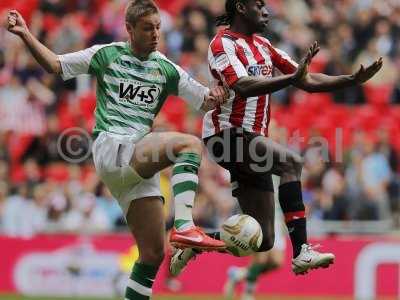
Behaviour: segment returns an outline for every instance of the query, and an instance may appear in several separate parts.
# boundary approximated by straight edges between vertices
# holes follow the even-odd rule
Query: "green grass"
[[[3,300],[121,300],[121,298],[112,298],[114,299],[108,298],[58,298],[50,297],[52,298],[44,297],[28,297],[12,295],[0,295],[0,299]],[[154,300],[182,300],[186,299],[195,300],[201,300],[205,299],[210,300],[226,300],[222,297],[213,296],[209,296],[203,295],[205,296],[159,296],[154,297]],[[274,299],[271,300],[278,300],[278,298]]]
[[[51,297],[53,298],[35,297],[29,297],[10,295],[0,295],[0,299],[5,300],[103,300],[101,299],[108,300],[122,300],[116,298],[112,299],[108,298],[58,298]],[[262,296],[258,297],[257,296],[257,300],[349,300],[352,298],[346,298],[340,297],[342,298],[328,297],[296,297],[274,296]],[[193,300],[225,300],[222,296],[208,295],[197,296],[187,295],[183,296],[158,296],[154,297],[154,300],[184,300],[188,299]],[[388,300],[391,298],[386,298]]]
[[[121,298],[112,298],[114,299],[108,298],[57,298],[51,297],[53,298],[39,297],[29,297],[10,295],[0,295],[0,299],[3,300],[104,300],[121,300]],[[182,300],[186,299],[195,300],[201,300],[205,299],[214,300],[224,300],[224,299],[220,297],[210,296],[160,296],[158,297],[154,297],[154,300]]]

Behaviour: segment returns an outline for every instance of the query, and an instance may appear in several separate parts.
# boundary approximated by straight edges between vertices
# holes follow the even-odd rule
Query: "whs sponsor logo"
[[[125,81],[121,81],[119,84],[119,99],[125,102],[127,101],[142,106],[153,108],[157,105],[158,99],[161,93],[161,88],[154,84],[143,84],[139,82]]]

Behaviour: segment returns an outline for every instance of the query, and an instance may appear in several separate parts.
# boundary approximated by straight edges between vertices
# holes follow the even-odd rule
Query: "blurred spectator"
[[[61,26],[54,33],[54,38],[52,42],[53,44],[53,49],[55,53],[63,54],[65,53],[77,51],[81,49],[85,46],[83,36],[83,32],[82,28],[79,28],[79,24],[76,18],[73,14],[68,14],[63,16],[61,20]]]
[[[99,184],[97,188],[98,191],[96,196],[96,204],[103,212],[108,218],[108,222],[111,226],[116,227],[125,225],[123,213],[117,202],[112,196],[111,194],[104,184]]]
[[[351,155],[350,162],[347,169],[346,168],[345,177],[347,185],[347,197],[352,200],[349,204],[349,214],[352,219],[357,219],[360,211],[363,204],[364,195],[362,179],[362,164],[363,158],[361,152],[354,151]]]
[[[48,198],[48,231],[53,232],[62,231],[66,230],[65,222],[65,218],[67,214],[71,209],[72,204],[71,203],[71,195],[69,191],[63,191],[58,188],[55,182],[50,181],[47,188]]]
[[[46,13],[50,13],[60,17],[62,17],[65,13],[66,12],[65,1],[61,0],[41,0],[39,5],[39,9],[43,12]]]
[[[101,23],[98,27],[97,31],[95,32],[90,41],[89,44],[93,45],[98,44],[106,44],[110,43],[114,41],[114,37],[111,32],[107,29],[103,23]]]
[[[41,172],[38,164],[36,160],[32,159],[27,159],[29,160],[26,160],[23,166],[24,172],[24,182],[27,186],[30,189],[32,189],[41,182]]]
[[[9,180],[9,165],[7,161],[5,160],[0,160],[0,181],[4,182],[8,182]]]
[[[42,232],[46,231],[47,221],[47,207],[48,209],[47,203],[48,199],[47,197],[46,184],[37,184],[33,189],[32,196],[33,198],[30,204],[30,209],[24,212],[28,216],[32,223],[32,227],[35,233],[38,232]]]
[[[0,159],[1,161],[5,161],[9,160],[10,156],[9,156],[7,144],[6,137],[6,132],[4,131],[0,131]],[[1,176],[0,174],[0,178],[1,180]]]
[[[380,128],[376,133],[377,137],[377,151],[383,154],[386,158],[389,163],[390,168],[392,173],[394,173],[398,171],[399,163],[397,151],[394,148],[390,143],[390,138],[388,130],[384,128]]]
[[[348,74],[352,72],[350,62],[345,59],[354,59],[354,50],[350,41],[347,49],[345,45],[341,48],[336,46],[339,44],[343,44],[341,38],[332,33],[332,34],[328,40],[329,51],[330,53],[330,58],[325,67],[324,73],[332,75],[339,74]],[[338,103],[359,104],[365,102],[365,98],[362,87],[358,86],[354,86],[342,90],[338,90],[332,93],[334,100]],[[343,25],[343,31],[351,30]]]
[[[0,89],[0,111],[2,115],[0,119],[0,128],[4,131],[12,130],[13,131],[34,134],[40,134],[44,132],[45,128],[45,117],[43,107],[37,102],[31,102],[29,91],[22,84],[22,83],[17,76],[11,78],[10,83]],[[24,119],[24,123],[20,121]]]
[[[29,191],[27,185],[22,185],[17,188],[17,191],[8,197],[4,205],[4,222],[3,220],[4,232],[6,235],[18,237],[30,237],[37,233],[44,232],[46,221],[45,194],[42,186],[35,187],[33,194],[33,200],[29,198]]]
[[[110,230],[112,229],[112,225],[106,214],[101,207],[96,206],[96,198],[94,194],[90,193],[82,193],[79,197],[75,203],[75,206],[71,210],[67,212],[64,222],[64,230],[69,231],[85,233],[95,233]]]
[[[324,213],[323,218],[327,220],[350,220],[349,209],[349,200],[346,196],[345,192],[346,184],[345,179],[339,170],[335,168],[332,168],[324,174],[322,181],[322,187],[324,192],[330,200],[329,203],[325,203],[324,208]]]
[[[56,162],[61,161],[60,154],[58,148],[58,140],[60,136],[59,120],[57,116],[53,114],[47,116],[47,129],[44,135],[38,136],[35,137],[29,146],[26,151],[26,156],[33,158],[37,161],[42,165],[50,164]]]
[[[6,200],[8,196],[8,185],[6,182],[2,181],[0,181],[0,232],[2,232],[3,225],[4,221],[5,213],[5,206]]]
[[[375,148],[375,144],[370,140],[367,140],[364,151],[365,157],[361,165],[361,178],[365,191],[366,196],[364,205],[371,208],[370,214],[366,218],[376,219],[376,220],[389,218],[389,210],[388,193],[387,191],[389,183],[391,179],[391,173],[389,164],[387,158]]]

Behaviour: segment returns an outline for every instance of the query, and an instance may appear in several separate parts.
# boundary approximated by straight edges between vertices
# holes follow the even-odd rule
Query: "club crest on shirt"
[[[118,93],[120,101],[132,103],[140,106],[152,109],[156,107],[158,102],[159,97],[161,93],[161,86],[154,84],[148,84],[141,82],[133,80],[123,79],[119,79],[119,91]]]
[[[217,71],[223,72],[230,64],[230,62],[227,54],[223,53],[215,57],[215,63]]]
[[[251,65],[247,67],[247,71],[249,76],[272,76],[273,67],[270,65]]]

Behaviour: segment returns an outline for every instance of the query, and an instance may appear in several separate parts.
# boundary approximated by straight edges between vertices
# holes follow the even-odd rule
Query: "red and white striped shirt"
[[[261,95],[254,97],[244,98],[234,93],[232,87],[240,77],[255,76],[272,77],[274,68],[279,69],[282,73],[287,74],[293,73],[297,68],[298,64],[289,57],[285,52],[273,47],[267,39],[257,35],[247,36],[226,29],[219,32],[212,41],[209,47],[208,56],[209,68],[211,72],[212,82],[212,86],[218,85],[228,87],[231,91],[232,95],[227,103],[209,112],[204,116],[203,129],[203,138],[211,136],[225,129],[233,127],[241,127],[247,131],[261,134],[267,136],[270,117],[270,95]]]

